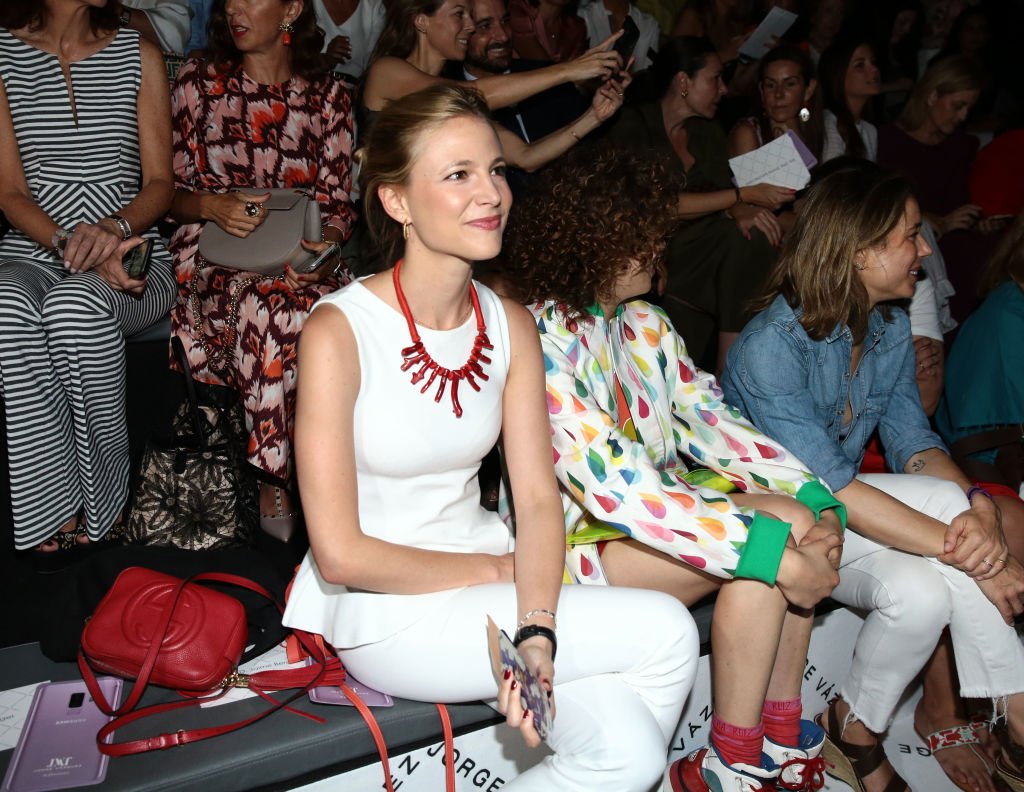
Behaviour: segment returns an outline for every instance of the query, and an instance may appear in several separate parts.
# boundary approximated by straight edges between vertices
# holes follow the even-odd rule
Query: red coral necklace
[[[393,271],[393,280],[396,296],[407,324],[412,344],[401,351],[403,359],[401,371],[407,371],[415,366],[419,366],[412,375],[411,382],[417,385],[429,372],[429,377],[419,391],[424,394],[437,379],[438,385],[434,398],[434,402],[440,402],[448,382],[451,381],[451,397],[456,418],[462,417],[463,411],[458,398],[458,388],[460,380],[466,380],[475,391],[481,390],[474,377],[485,381],[490,378],[482,370],[481,363],[489,364],[492,360],[483,354],[483,350],[494,350],[486,334],[486,327],[475,286],[470,282],[470,294],[478,331],[467,362],[460,369],[452,370],[439,366],[425,349],[401,286],[399,276],[403,260],[398,260]]]

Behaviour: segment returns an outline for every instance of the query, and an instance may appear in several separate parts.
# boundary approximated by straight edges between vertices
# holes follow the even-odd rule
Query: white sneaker
[[[663,792],[767,792],[774,789],[773,783],[779,773],[770,757],[762,754],[762,764],[767,767],[756,767],[740,763],[729,765],[724,762],[712,743],[707,748],[702,748],[675,762],[667,769],[662,786]]]
[[[775,783],[777,788],[789,792],[816,792],[824,787],[825,761],[821,754],[825,739],[825,731],[811,720],[800,720],[801,732],[798,746],[785,746],[771,740],[766,736],[763,743],[763,751],[779,769],[779,775]]]

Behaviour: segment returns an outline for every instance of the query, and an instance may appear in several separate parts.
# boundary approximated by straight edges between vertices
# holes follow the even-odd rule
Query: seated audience
[[[1024,333],[1024,215],[1020,215],[1002,240],[982,280],[982,304],[965,322],[952,347],[946,369],[944,396],[937,417],[938,428],[964,470],[992,494],[1002,514],[1004,526],[1009,527],[1012,520],[1015,530],[1007,530],[1007,538],[1015,557],[1024,558],[1024,509],[1018,496],[1024,471],[1024,452],[1021,441],[1021,427],[1024,422],[1024,352],[1021,345]]]
[[[961,129],[977,99],[984,82],[984,76],[971,61],[961,56],[954,56],[934,63],[921,77],[896,123],[883,125],[879,131],[878,164],[900,171],[911,181],[920,200],[921,211],[935,230],[957,295],[952,304],[954,317],[962,321],[976,304],[979,267],[987,260],[995,238],[985,238],[999,223],[980,217],[980,207],[969,202],[969,175],[978,145],[977,139],[964,133]]]
[[[756,293],[771,268],[782,233],[772,212],[792,200],[795,192],[763,183],[738,189],[732,182],[725,136],[713,119],[725,90],[720,60],[709,40],[687,37],[670,39],[659,52],[650,74],[658,100],[624,108],[610,129],[609,138],[623,148],[652,151],[671,159],[673,169],[685,178],[685,191],[679,194],[678,213],[690,222],[672,234],[666,253],[667,275],[663,304],[675,328],[687,341],[690,353],[698,365],[712,371],[724,360],[724,353],[747,319],[745,304]]]
[[[385,10],[383,0],[312,0],[318,24],[325,34],[324,52],[330,68],[358,80],[362,77],[369,65],[371,55],[384,26]]]
[[[807,48],[808,54],[814,64],[818,65],[823,53],[830,47],[842,28],[847,11],[847,5],[846,0],[810,0],[804,5],[808,8],[809,26],[807,37]]]
[[[874,2],[862,3],[859,12],[865,24],[874,31],[873,38],[881,80],[879,93],[875,101],[875,116],[885,121],[894,117],[905,102],[917,76],[917,56],[923,24],[923,11],[920,0],[875,0]]]
[[[822,113],[816,90],[815,69],[808,56],[795,46],[784,43],[772,49],[758,63],[758,94],[760,101],[760,111],[755,115],[742,119],[734,125],[729,137],[729,156],[734,157],[750,152],[792,131],[818,161],[822,156]],[[777,228],[773,229],[776,238],[781,242],[782,235],[790,229],[796,217],[792,208],[775,212]]]
[[[846,33],[836,39],[823,54],[819,63],[819,77],[825,107],[822,163],[845,154],[874,161],[877,155],[877,129],[866,117],[871,111],[871,100],[880,92],[880,74],[871,45],[864,38],[853,33]]]
[[[822,136],[822,112],[816,98],[817,81],[814,67],[807,55],[793,45],[783,44],[772,49],[759,61],[757,86],[760,108],[758,114],[743,119],[733,127],[729,137],[729,156],[734,157],[751,151],[791,131],[795,133],[817,160],[821,158]]]
[[[725,395],[762,431],[802,457],[847,508],[848,524],[835,600],[868,611],[840,697],[821,716],[829,739],[825,751],[831,773],[857,789],[903,789],[879,742],[904,691],[926,664],[925,693],[915,712],[914,727],[934,752],[957,751],[961,754],[945,768],[958,783],[980,787],[987,773],[983,762],[964,758],[979,739],[961,719],[936,716],[951,701],[948,663],[942,653],[928,665],[942,630],[949,625],[962,695],[991,699],[1009,726],[999,771],[1013,783],[1021,784],[1021,745],[1024,735],[1024,649],[1011,622],[1024,608],[1024,568],[1009,554],[995,505],[951,460],[940,438],[928,427],[915,380],[916,363],[907,314],[888,302],[912,298],[922,255],[930,252],[919,232],[920,212],[908,181],[870,167],[834,172],[812,187],[760,305],[765,309],[746,326],[730,353],[722,382]],[[857,474],[866,443],[877,427],[893,474]]]
[[[629,0],[589,0],[580,6],[578,14],[585,21],[588,41],[595,44],[605,40],[613,34],[624,28],[626,18],[630,18],[639,31],[639,36],[630,56],[625,57],[627,62],[632,58],[631,71],[639,71],[647,69],[651,64],[659,46],[661,35],[660,27],[654,17],[640,10]]]
[[[0,210],[11,226],[0,242],[0,380],[6,424],[14,548],[51,553],[102,539],[118,524],[127,499],[130,461],[125,411],[125,338],[164,318],[175,297],[170,257],[154,226],[169,207],[172,192],[170,112],[166,77],[160,52],[135,31],[119,27],[119,5],[7,0],[0,7]],[[144,240],[153,246],[149,275],[140,279],[129,278],[122,259]]]
[[[367,77],[362,98],[371,118],[387,102],[431,84],[462,82],[443,79],[440,75],[447,61],[461,61],[465,58],[474,25],[461,0],[445,0],[438,8],[432,0],[397,0],[391,8]],[[588,108],[575,120],[541,139],[527,143],[507,130],[499,127],[498,132],[507,161],[520,169],[532,171],[565,152],[615,113],[622,104],[624,90],[631,82],[628,73],[620,80],[611,79],[621,65],[618,54],[607,50],[608,41],[575,61],[529,72],[488,76],[474,80],[472,84],[499,108],[578,76],[584,78],[597,76],[605,78]]]
[[[675,765],[669,775],[671,790],[770,789],[777,779],[801,789],[822,771],[822,729],[801,719],[800,689],[815,603],[838,581],[832,562],[838,565],[842,529],[837,500],[793,456],[757,431],[724,402],[714,377],[697,369],[663,311],[643,300],[659,270],[678,190],[663,163],[609,147],[577,152],[543,172],[511,215],[506,255],[506,279],[532,312],[540,332],[555,461],[568,537],[567,571],[574,583],[664,590],[689,605],[718,590],[712,629],[715,710],[709,746]],[[716,479],[717,486],[702,486],[694,476]],[[762,751],[772,760],[762,768]]]
[[[587,46],[587,31],[585,23],[576,13],[576,0],[510,0],[509,6],[514,48],[519,56],[527,59],[559,63],[569,61],[582,55]]]
[[[173,332],[183,341],[195,379],[239,390],[249,436],[247,456],[261,480],[261,521],[276,535],[287,535],[298,520],[291,448],[295,391],[295,348],[304,320],[315,301],[350,278],[340,257],[305,275],[286,268],[283,278],[261,277],[206,261],[197,250],[204,223],[213,222],[229,233],[244,239],[266,220],[266,188],[305,188],[320,204],[324,242],[310,246],[318,248],[348,239],[355,216],[350,194],[353,126],[350,96],[343,81],[326,73],[320,54],[323,34],[317,27],[312,5],[271,0],[258,6],[233,5],[213,9],[207,60],[189,62],[181,69],[173,94],[175,196],[170,215],[180,224],[172,239],[179,293],[172,315]]]
[[[346,668],[363,682],[389,694],[422,701],[459,702],[493,698],[496,686],[488,658],[487,617],[512,634],[528,667],[549,693],[555,720],[545,741],[553,753],[504,785],[504,789],[648,792],[665,771],[667,749],[696,672],[698,647],[694,621],[676,600],[660,592],[563,585],[564,535],[544,405],[543,363],[535,325],[525,309],[472,280],[473,264],[498,255],[511,200],[501,149],[486,107],[475,91],[438,84],[387,104],[369,135],[360,160],[368,224],[390,268],[320,300],[302,332],[296,438],[297,462],[311,545],[293,583],[284,624],[322,634],[336,649]],[[515,538],[496,513],[482,509],[476,471],[501,433],[516,515]],[[541,742],[513,677],[508,671],[498,683],[498,707],[530,746]]]

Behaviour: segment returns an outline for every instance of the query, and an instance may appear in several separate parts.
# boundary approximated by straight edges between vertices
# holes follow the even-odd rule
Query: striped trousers
[[[125,404],[125,336],[139,332],[167,314],[176,296],[176,286],[169,261],[155,259],[148,276],[148,285],[141,298],[114,290],[94,272],[68,276],[61,267],[28,260],[0,261],[0,384],[6,419],[15,548],[31,548],[51,536],[81,510],[90,539],[99,539],[113,526],[127,497],[130,464]]]

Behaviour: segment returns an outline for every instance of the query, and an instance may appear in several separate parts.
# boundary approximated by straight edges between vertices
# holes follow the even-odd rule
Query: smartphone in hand
[[[128,252],[123,261],[124,268],[129,277],[136,280],[145,278],[151,265],[153,245],[153,239],[145,239],[142,243]]]
[[[340,246],[336,243],[332,243],[307,262],[292,267],[295,272],[306,274],[316,271],[328,260],[338,254],[340,250]]]
[[[631,17],[626,16],[624,21],[622,35],[614,42],[613,47],[614,51],[620,55],[623,64],[623,68],[625,68],[633,54],[635,48],[639,40],[640,32],[638,27]]]

